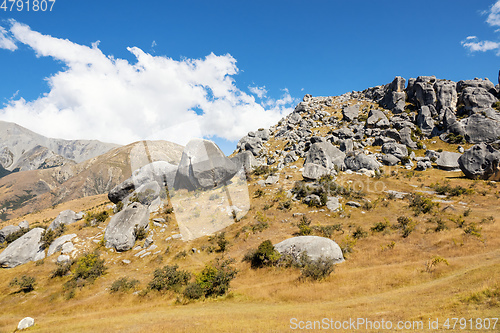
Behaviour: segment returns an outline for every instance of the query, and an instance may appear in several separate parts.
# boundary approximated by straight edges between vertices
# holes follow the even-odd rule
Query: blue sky
[[[0,120],[14,121],[44,135],[72,139],[80,138],[127,143],[144,138],[186,141],[189,136],[201,135],[214,138],[227,154],[234,150],[236,141],[248,131],[270,126],[289,112],[306,92],[315,96],[336,95],[390,82],[396,74],[408,78],[426,74],[453,80],[489,77],[496,85],[500,61],[500,2],[491,0],[463,1],[450,0],[409,2],[401,1],[153,1],[148,2],[56,0],[52,12],[0,11],[0,82]]]

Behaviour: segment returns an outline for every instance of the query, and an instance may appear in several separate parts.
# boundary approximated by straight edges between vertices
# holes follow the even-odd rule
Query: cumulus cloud
[[[154,56],[136,47],[126,48],[136,57],[134,62],[105,55],[99,48],[99,42],[92,43],[91,47],[36,32],[26,25],[12,20],[10,30],[12,42],[17,41],[30,47],[38,57],[50,57],[65,64],[65,69],[47,78],[50,91],[36,100],[28,101],[21,97],[11,98],[0,112],[0,119],[14,122],[47,136],[71,139],[96,139],[124,144],[143,139],[163,139],[185,144],[190,137],[218,137],[232,141],[239,139],[249,131],[272,125],[291,111],[297,101],[285,90],[281,98],[275,100],[269,99],[257,104],[254,95],[262,99],[266,92],[264,87],[253,87],[248,94],[238,88],[234,78],[238,73],[236,61],[230,54],[222,55],[209,54],[204,59],[183,59],[178,61],[164,56]]]
[[[487,40],[481,41],[478,40],[477,36],[468,36],[465,40],[461,42],[462,46],[467,49],[472,53],[475,52],[483,52],[495,50],[497,51],[497,55],[500,56],[500,42],[491,41]],[[483,14],[487,14],[488,16],[485,22],[492,27],[500,26],[500,0],[498,0],[488,10],[483,12]],[[498,28],[495,32],[499,32]]]
[[[7,32],[4,28],[0,26],[0,48],[9,50],[11,51],[15,51],[17,48],[16,44],[10,36],[8,36]]]
[[[256,86],[254,87],[250,86],[248,87],[250,92],[255,95],[259,98],[261,99],[266,96],[267,92],[267,91],[265,88],[265,86],[261,87]]]

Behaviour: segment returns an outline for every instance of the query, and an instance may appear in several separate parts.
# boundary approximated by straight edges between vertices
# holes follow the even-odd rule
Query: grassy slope
[[[294,317],[303,320],[366,318],[370,320],[421,320],[427,325],[428,318],[468,317],[498,317],[500,302],[500,227],[498,202],[500,195],[498,184],[465,179],[460,172],[449,172],[433,169],[420,173],[394,167],[385,167],[385,175],[379,179],[342,173],[337,179],[337,183],[363,190],[374,205],[372,209],[345,207],[342,213],[323,211],[295,202],[290,210],[277,210],[278,204],[287,198],[279,194],[279,186],[288,191],[301,176],[298,169],[287,168],[280,172],[280,184],[264,188],[264,196],[252,199],[250,212],[239,222],[225,229],[230,245],[227,255],[235,259],[239,273],[233,282],[230,294],[222,298],[179,304],[176,294],[151,292],[144,296],[129,293],[109,294],[109,286],[118,278],[125,276],[140,280],[139,291],[151,280],[154,269],[167,264],[177,264],[183,269],[198,273],[205,264],[220,254],[204,252],[192,254],[191,248],[203,249],[213,245],[207,236],[188,242],[165,240],[168,235],[178,232],[173,219],[163,233],[159,227],[152,227],[160,253],[140,259],[134,256],[134,250],[119,254],[101,249],[109,271],[93,284],[77,290],[75,298],[66,299],[61,285],[69,278],[48,279],[55,266],[55,256],[45,259],[43,264],[30,263],[13,269],[0,271],[0,331],[12,331],[23,316],[35,317],[36,325],[31,331],[50,332],[106,332],[110,331],[131,332],[264,332],[290,331],[290,319]],[[332,239],[342,245],[358,226],[368,233],[367,237],[359,239],[345,262],[338,265],[331,276],[320,282],[298,282],[298,270],[271,268],[253,270],[241,260],[246,252],[267,239],[275,243],[290,237],[298,231],[297,224],[301,217],[293,217],[293,213],[305,213],[312,221],[312,226],[342,224],[343,232],[333,232]],[[414,216],[407,199],[389,199],[384,190],[394,190],[407,192],[430,191],[430,184],[446,182],[474,189],[474,194],[448,198],[425,194],[440,205],[430,213]],[[101,211],[108,203],[104,195],[70,202],[23,218],[47,225],[62,209]],[[95,249],[105,226],[81,228],[80,223],[69,227],[67,233],[76,232],[80,240],[76,245],[82,251]],[[395,225],[398,216],[409,216],[418,224],[408,238],[403,238],[400,231],[391,229],[383,233],[374,233],[369,230],[375,223],[385,221]],[[29,294],[16,293],[8,284],[12,278],[26,274],[36,276],[37,288]],[[480,237],[468,235],[451,220],[459,218],[469,209],[469,214],[464,219],[467,225],[474,222],[481,228]],[[429,273],[425,264],[435,256],[444,257],[450,265],[439,264]],[[455,151],[457,146],[426,140],[428,148]],[[269,226],[261,231],[251,231],[257,223],[257,215],[264,216]],[[428,220],[438,218],[446,222],[447,230],[435,232],[436,223]],[[262,187],[254,183],[263,177],[255,177],[249,184],[250,195]],[[272,139],[269,144],[272,148],[283,147],[283,143]],[[185,258],[175,258],[182,250],[188,253]],[[326,128],[316,128],[319,133],[326,134]],[[482,220],[492,215],[496,221]],[[122,264],[124,259],[132,260],[131,264]],[[293,164],[301,168],[301,159]],[[393,249],[386,248],[394,241]]]

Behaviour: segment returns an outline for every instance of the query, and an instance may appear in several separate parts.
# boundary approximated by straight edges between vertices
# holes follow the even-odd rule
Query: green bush
[[[418,194],[412,194],[410,197],[410,202],[409,207],[413,209],[415,216],[417,216],[422,213],[425,214],[430,213],[433,209],[433,208],[438,206],[438,204],[433,202],[430,198],[423,197],[422,195]]]
[[[61,236],[66,230],[66,225],[62,224],[59,224],[55,229],[55,230],[50,229],[46,229],[42,235],[41,240],[41,245],[43,249],[47,249],[51,244],[54,240]]]
[[[72,264],[71,262],[63,263],[59,263],[59,262],[55,265],[57,265],[56,269],[51,272],[50,278],[61,277],[62,277],[68,274],[71,268]]]
[[[342,224],[338,224],[325,226],[320,225],[318,226],[313,226],[312,229],[317,233],[324,237],[329,238],[332,236],[334,231],[344,232],[343,229]]]
[[[118,201],[120,202],[116,203],[116,212],[120,212],[123,209],[124,205],[122,201]]]
[[[24,275],[20,278],[15,277],[9,284],[10,287],[16,286],[19,287],[19,292],[22,292],[27,293],[33,291],[36,285],[36,281],[35,277]]]
[[[265,195],[265,192],[261,189],[257,189],[254,193],[254,198],[259,198]]]
[[[412,221],[412,219],[408,217],[404,216],[399,216],[397,219],[398,224],[394,227],[401,230],[402,232],[402,238],[406,238],[413,232],[416,227],[417,222]]]
[[[171,265],[167,265],[160,269],[156,269],[154,272],[152,281],[149,282],[148,287],[149,289],[161,291],[162,290],[171,290],[178,291],[182,285],[186,285],[191,277],[191,274],[187,271],[179,270],[177,265],[169,266]]]
[[[279,203],[277,209],[282,210],[287,210],[291,209],[292,205],[292,201],[291,200],[287,200]]]
[[[100,259],[100,255],[97,252],[86,254],[77,259],[75,269],[73,273],[73,280],[82,279],[93,282],[96,279],[101,276],[105,273],[107,269],[104,265],[105,259]]]
[[[382,232],[386,230],[390,227],[390,223],[387,221],[383,221],[385,222],[379,222],[375,223],[373,227],[372,227],[369,229],[373,232]]]
[[[466,142],[465,138],[462,135],[458,134],[450,133],[446,135],[446,140],[448,143],[455,144],[465,144]]]
[[[203,287],[199,284],[194,282],[187,285],[183,292],[183,296],[187,298],[187,299],[191,299],[193,300],[198,299],[204,296],[204,291]]]
[[[196,276],[196,283],[202,288],[204,296],[211,297],[221,296],[227,293],[230,286],[230,282],[235,278],[237,271],[231,264],[235,261],[231,259],[222,259],[218,258],[215,263],[206,265],[204,269]]]
[[[281,256],[279,252],[275,250],[273,245],[270,240],[266,240],[261,243],[255,251],[250,251],[244,256],[243,260],[251,263],[251,267],[255,269],[267,266],[272,266],[277,263]]]
[[[353,238],[355,239],[359,239],[364,238],[368,236],[368,234],[361,226],[357,226],[352,235]]]
[[[460,185],[453,187],[448,183],[441,185],[438,183],[434,184],[430,184],[432,185],[430,187],[434,189],[438,194],[443,195],[447,195],[451,197],[456,196],[465,195],[469,195],[474,194],[474,190],[471,188],[465,188]]]
[[[216,250],[216,252],[224,252],[228,249],[229,245],[229,241],[227,240],[225,236],[225,232],[221,232],[215,236],[215,240],[218,247]]]
[[[21,228],[21,229],[15,232],[8,235],[5,240],[7,244],[9,244],[21,237],[29,231],[29,228]]]
[[[113,282],[110,288],[110,292],[112,293],[117,292],[126,292],[130,290],[135,289],[136,287],[139,283],[139,281],[135,279],[130,279],[130,281],[127,277],[123,277],[123,278],[118,279]]]
[[[300,221],[298,224],[299,232],[297,233],[301,236],[309,235],[312,234],[312,228],[310,227],[311,221],[312,220],[308,219],[305,215],[303,216],[302,216]]]

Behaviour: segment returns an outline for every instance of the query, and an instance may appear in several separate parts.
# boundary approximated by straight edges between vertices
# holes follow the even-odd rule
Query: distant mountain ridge
[[[50,168],[67,164],[72,164],[79,163],[92,158],[103,154],[121,145],[110,143],[106,143],[95,140],[69,140],[49,138],[34,132],[14,123],[2,121],[0,121],[0,164],[5,170],[12,171],[25,171]]]

